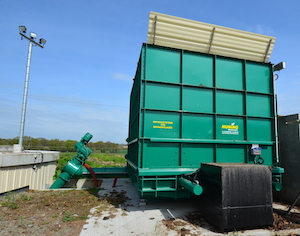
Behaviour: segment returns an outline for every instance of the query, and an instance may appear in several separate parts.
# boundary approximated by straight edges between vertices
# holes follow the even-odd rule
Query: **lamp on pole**
[[[24,38],[28,40],[29,40],[28,54],[27,59],[26,71],[25,80],[24,91],[22,107],[22,111],[20,129],[19,141],[19,145],[22,149],[23,141],[24,131],[25,121],[26,109],[27,101],[28,87],[30,68],[31,57],[32,51],[32,47],[34,46],[38,46],[42,48],[44,48],[45,43],[46,45],[46,40],[42,38],[39,41],[39,43],[34,40],[37,38],[37,34],[30,32],[29,37],[25,35],[27,30],[25,26],[19,26],[20,35],[22,36],[22,40]]]

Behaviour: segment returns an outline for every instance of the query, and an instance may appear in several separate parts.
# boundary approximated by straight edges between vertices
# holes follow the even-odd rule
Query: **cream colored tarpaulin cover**
[[[151,44],[181,49],[212,54],[236,58],[262,62],[268,62],[273,49],[276,37],[272,37],[248,32],[224,27],[200,22],[172,16],[153,12],[150,12],[150,15],[148,31],[148,43]]]

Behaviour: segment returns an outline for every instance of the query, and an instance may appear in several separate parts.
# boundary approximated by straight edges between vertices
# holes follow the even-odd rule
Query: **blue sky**
[[[285,60],[287,68],[280,72],[276,85],[278,100],[279,115],[288,115],[300,112],[300,74],[299,51],[300,25],[300,0],[281,1],[277,0],[214,0],[210,1],[198,0],[154,0],[150,1],[138,0],[38,0],[0,0],[0,138],[12,138],[19,135],[20,123],[28,45],[28,40],[21,40],[18,29],[18,25],[25,25],[28,31],[36,32],[39,38],[44,38],[48,41],[44,49],[33,47],[28,96],[25,135],[36,138],[41,136],[48,139],[79,140],[87,131],[94,135],[93,142],[108,141],[119,143],[126,143],[128,128],[129,97],[142,43],[147,41],[147,33],[149,13],[153,11],[199,21],[276,37],[275,46],[270,61],[275,64]]]

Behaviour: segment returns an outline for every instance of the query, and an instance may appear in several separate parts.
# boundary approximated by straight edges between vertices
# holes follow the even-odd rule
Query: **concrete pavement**
[[[163,202],[147,202],[147,204],[140,200],[135,188],[128,178],[118,179],[115,189],[112,187],[113,183],[113,179],[103,179],[99,195],[101,199],[106,199],[111,202],[115,200],[122,202],[115,207],[108,203],[94,208],[90,211],[98,213],[87,220],[81,232],[80,236],[110,235],[123,236],[131,235],[138,236],[149,236],[160,235],[164,236],[187,235],[224,235],[218,232],[209,224],[200,217],[197,205],[197,199],[188,199],[174,200],[170,199]],[[256,229],[256,230],[237,231],[225,233],[225,235],[258,235],[264,236],[275,235],[287,235],[294,232],[294,235],[300,235],[300,229],[277,231]]]

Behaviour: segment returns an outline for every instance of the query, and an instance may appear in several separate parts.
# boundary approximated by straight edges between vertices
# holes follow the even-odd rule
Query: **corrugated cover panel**
[[[1,182],[0,187],[0,193],[6,192],[29,186],[29,189],[40,190],[45,189],[50,186],[53,182],[53,175],[55,172],[56,166],[56,162],[47,162],[49,163],[38,164],[36,165],[37,169],[33,171],[32,165],[20,166],[16,166],[10,167],[0,168],[0,178]]]
[[[2,193],[29,186],[30,184],[32,173],[32,166],[13,166],[15,167],[0,168],[0,178],[1,182],[0,187],[0,193]]]
[[[152,12],[150,14],[148,33],[148,43],[151,44],[187,50],[224,56],[261,62],[268,62],[270,58],[276,38],[268,36],[253,33],[220,26],[186,19],[158,13]]]

